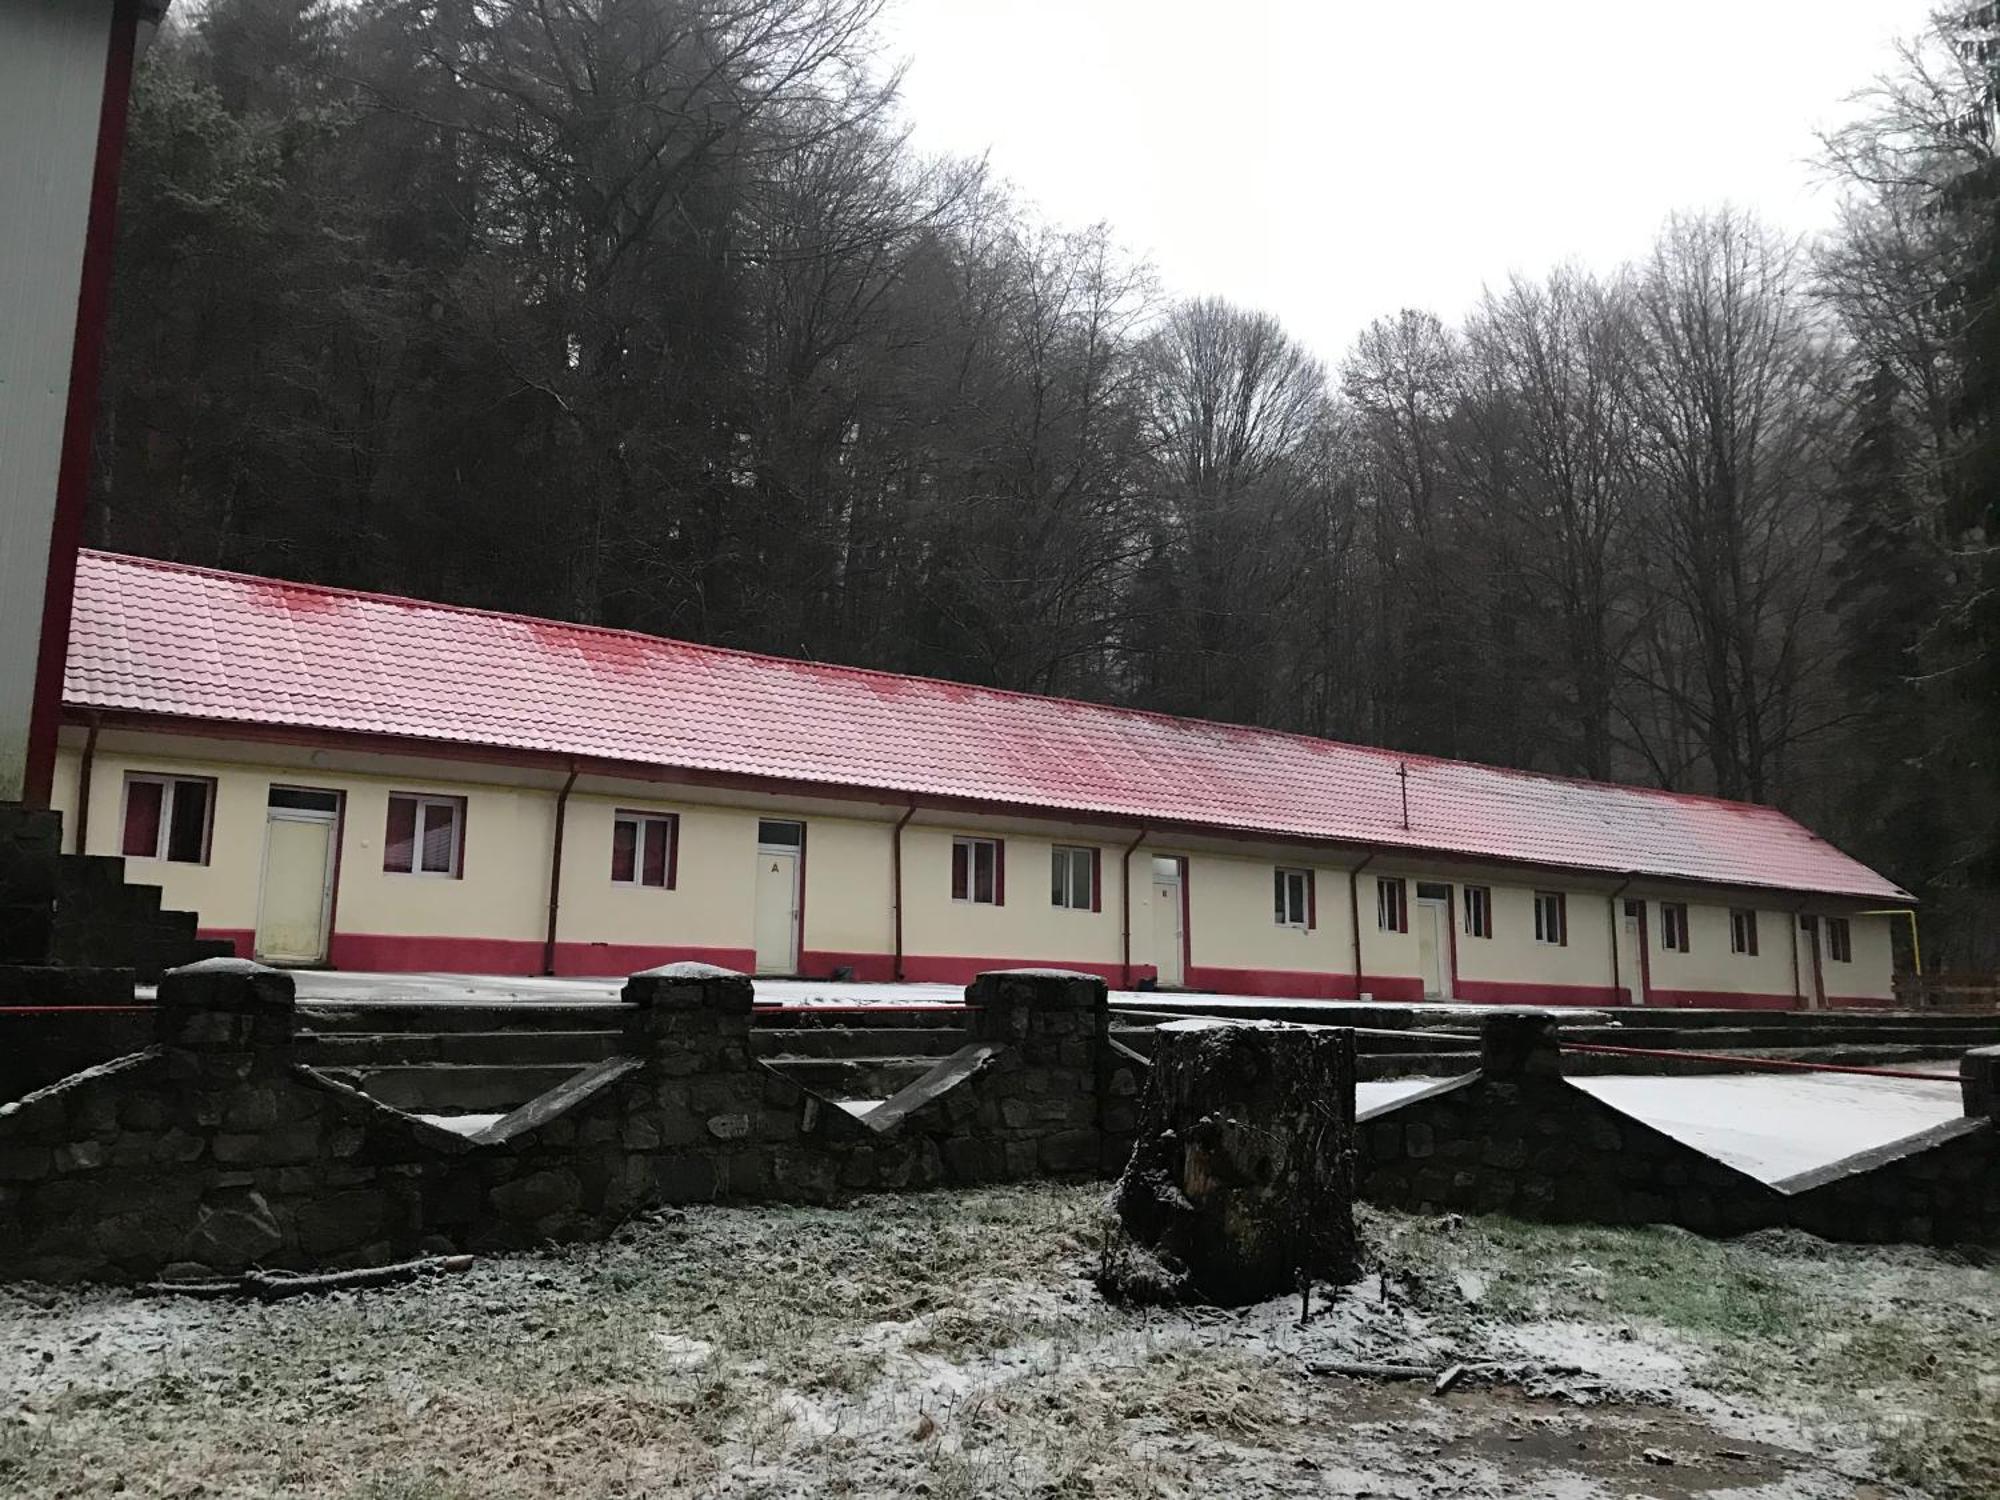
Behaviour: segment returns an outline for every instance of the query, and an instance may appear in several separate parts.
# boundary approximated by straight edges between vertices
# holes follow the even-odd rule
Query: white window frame
[[[1689,906],[1683,902],[1660,902],[1662,946],[1664,950],[1685,954],[1691,951]]]
[[[402,799],[416,803],[416,814],[413,824],[411,852],[411,867],[407,870],[384,868],[384,874],[414,876],[433,879],[462,879],[463,850],[468,812],[467,800],[462,796],[405,792],[391,793],[391,801]],[[429,810],[438,807],[447,809],[451,818],[450,862],[447,870],[433,870],[422,868]]]
[[[672,890],[676,883],[678,818],[676,814],[649,812],[633,809],[619,809],[614,812],[613,843],[614,872],[611,876],[611,883],[622,888]],[[644,879],[645,853],[645,837],[648,827],[654,824],[665,826],[666,848],[662,882],[654,883]],[[615,853],[618,824],[627,822],[635,823],[633,873],[630,879],[621,879],[615,875]]]
[[[1551,946],[1567,946],[1566,893],[1552,891],[1538,890],[1533,893],[1535,920],[1534,939],[1536,943]]]
[[[1828,958],[1834,962],[1849,963],[1853,962],[1851,923],[1847,917],[1829,917],[1824,920],[1827,935],[1826,940]],[[1839,934],[1838,942],[1835,937],[1837,930]]]
[[[1406,881],[1401,877],[1377,876],[1376,880],[1378,912],[1378,929],[1382,931],[1404,933],[1408,931],[1408,893]]]
[[[1309,930],[1311,923],[1311,875],[1308,870],[1296,867],[1276,867],[1274,874],[1274,893],[1278,898],[1274,903],[1274,918],[1277,925],[1299,931]]]
[[[1097,862],[1094,850],[1090,847],[1057,844],[1051,846],[1052,866],[1051,898],[1054,908],[1088,913],[1097,909],[1094,876]]]
[[[210,862],[218,781],[212,777],[158,773],[127,772],[125,779],[125,790],[118,833],[119,849],[123,857],[149,859],[165,863],[207,866]],[[168,853],[172,830],[174,810],[183,784],[201,784],[205,797],[200,856],[192,860],[172,859]],[[152,853],[143,855],[123,853],[130,816],[131,787],[141,783],[161,786],[161,805]]]
[[[963,896],[953,892],[951,898],[956,904],[998,906],[1002,904],[1001,843],[1000,839],[972,836],[954,836],[952,863],[955,872],[958,848],[964,847],[968,850],[966,892]],[[988,850],[992,865],[989,886],[992,895],[983,900],[978,895],[977,864],[981,848]]]
[[[1732,954],[1754,958],[1759,956],[1759,942],[1757,912],[1755,908],[1731,908],[1729,912]]]
[[[1470,937],[1490,940],[1493,935],[1492,900],[1491,886],[1467,885],[1461,888],[1464,932]]]

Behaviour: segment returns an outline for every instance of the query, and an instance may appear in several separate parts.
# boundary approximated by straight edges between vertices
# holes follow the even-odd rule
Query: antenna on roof
[[[1404,831],[1409,831],[1408,767],[1406,761],[1399,761],[1398,772],[1401,793],[1402,827]]]

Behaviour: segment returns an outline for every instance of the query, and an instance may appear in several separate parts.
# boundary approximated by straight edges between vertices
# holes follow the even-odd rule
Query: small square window
[[[1056,845],[1052,848],[1051,883],[1052,906],[1060,908],[1083,911],[1098,911],[1098,851],[1094,848]]]
[[[457,879],[461,874],[461,855],[465,816],[464,797],[409,794],[390,794],[382,864],[385,871]]]
[[[1566,917],[1566,893],[1537,891],[1534,895],[1535,921],[1535,942],[1552,945],[1567,945]]]
[[[1827,950],[1831,961],[1846,963],[1852,961],[1851,932],[1850,921],[1846,918],[1826,918]]]
[[[1275,919],[1278,925],[1308,930],[1313,926],[1314,910],[1313,874],[1308,870],[1280,868],[1275,871],[1274,887]]]
[[[1733,953],[1753,957],[1758,955],[1758,939],[1757,912],[1753,909],[1730,909],[1731,946]]]
[[[1408,932],[1406,892],[1406,886],[1403,878],[1377,877],[1376,883],[1378,903],[1378,926],[1383,931]]]
[[[611,880],[615,884],[671,889],[675,886],[678,818],[674,815],[620,810],[614,816]]]
[[[955,838],[952,849],[952,900],[975,904],[1004,905],[1004,882],[1001,840],[975,838]]]
[[[1490,939],[1493,933],[1490,888],[1481,886],[1465,886],[1463,890],[1464,915],[1463,922],[1464,929],[1469,937]]]
[[[170,777],[133,774],[126,777],[126,801],[121,853],[127,857],[157,859],[175,863],[208,864],[215,784],[211,778]]]
[[[1663,903],[1660,908],[1661,915],[1662,945],[1666,950],[1686,953],[1690,951],[1688,909],[1684,903]]]

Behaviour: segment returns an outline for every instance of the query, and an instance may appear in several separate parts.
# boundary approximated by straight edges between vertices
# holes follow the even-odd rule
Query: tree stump
[[[1107,1294],[1134,1300],[1243,1305],[1299,1290],[1313,1280],[1346,1282],[1359,1275],[1352,1205],[1354,1186],[1354,1044],[1349,1030],[1189,1019],[1160,1026],[1133,1154],[1112,1195],[1115,1219],[1098,1277]]]

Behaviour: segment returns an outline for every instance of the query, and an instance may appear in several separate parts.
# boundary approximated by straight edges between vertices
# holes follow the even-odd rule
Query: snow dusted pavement
[[[1757,1073],[1704,1076],[1592,1076],[1572,1078],[1570,1082],[1615,1108],[1762,1181],[1774,1183],[1962,1117],[1960,1094],[1955,1084],[1906,1079],[1806,1073]],[[1357,1111],[1376,1109],[1436,1084],[1436,1078],[1408,1078],[1358,1083]]]
[[[1603,1076],[1576,1078],[1573,1082],[1604,1102],[1763,1181],[1773,1183],[1962,1117],[1960,1091],[1955,1083],[1837,1074],[1759,1074],[1685,1077]]]

